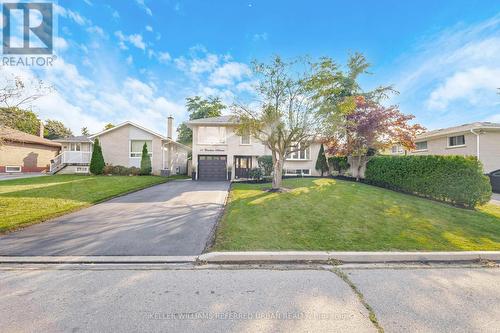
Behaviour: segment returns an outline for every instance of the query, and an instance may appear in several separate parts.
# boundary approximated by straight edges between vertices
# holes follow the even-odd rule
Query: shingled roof
[[[38,136],[33,135],[8,127],[4,126],[0,126],[0,136],[3,140],[13,142],[28,143],[37,144],[54,147],[61,147],[61,144]]]

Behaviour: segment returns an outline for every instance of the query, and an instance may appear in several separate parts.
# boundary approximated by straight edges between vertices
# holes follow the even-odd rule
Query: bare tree
[[[273,164],[273,170],[272,191],[280,191],[282,183],[282,172],[286,155],[308,147],[315,138],[316,134],[316,123],[311,99],[306,85],[308,73],[307,69],[301,72],[297,69],[303,64],[309,65],[299,60],[285,62],[277,55],[270,64],[266,64],[254,62],[253,66],[254,74],[258,81],[256,88],[258,99],[257,103],[253,103],[248,105],[240,104],[233,105],[233,114],[240,120],[236,132],[241,135],[248,133],[263,143],[271,152]]]

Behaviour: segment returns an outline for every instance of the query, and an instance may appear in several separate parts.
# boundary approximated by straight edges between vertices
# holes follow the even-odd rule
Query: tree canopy
[[[0,110],[0,125],[6,126],[26,133],[34,135],[39,135],[40,121],[35,113],[29,110],[24,110],[17,107],[2,107]]]
[[[45,122],[45,130],[44,137],[51,140],[60,138],[69,137],[73,135],[72,131],[68,128],[61,122],[56,120],[50,120],[50,119]]]

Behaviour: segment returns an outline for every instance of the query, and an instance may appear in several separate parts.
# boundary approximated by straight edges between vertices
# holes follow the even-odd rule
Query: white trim
[[[148,150],[148,154],[150,155],[151,161],[152,163],[153,157],[153,153],[154,149],[153,144],[154,140],[135,139],[129,139],[129,150],[128,154],[129,158],[142,158],[142,149],[141,152],[132,152],[131,149],[131,142],[134,141],[142,141],[146,142],[147,141],[151,141],[151,149],[150,153]],[[141,154],[141,156],[131,156],[131,154]]]
[[[455,135],[447,136],[447,146],[446,148],[450,149],[457,148],[466,147],[465,134],[457,134],[459,135]],[[463,136],[464,140],[464,144],[456,145],[450,145],[450,139],[452,138],[459,137],[462,136]]]
[[[248,136],[249,140],[249,143],[244,143],[242,142],[243,138],[243,136],[240,136],[240,145],[247,146],[248,146],[252,145],[252,141],[250,133]]]
[[[21,173],[22,171],[22,166],[15,166],[9,165],[11,166],[5,166],[5,172],[8,173]],[[18,168],[18,170],[14,171],[8,171],[7,168]]]
[[[285,160],[292,161],[311,161],[311,145],[308,145],[305,149],[305,151],[308,153],[304,154],[307,156],[304,158],[300,158],[300,153],[302,149],[300,147],[300,149],[289,154],[288,155],[285,159]],[[291,157],[291,154],[297,154],[298,158],[295,158]],[[299,148],[301,144],[299,142]]]
[[[285,169],[285,176],[303,176],[305,175],[310,176],[311,174],[311,169],[305,168],[297,168],[295,169],[291,168],[287,169],[289,168]],[[304,169],[305,170],[308,170],[308,172],[307,174],[302,172]],[[299,175],[296,171],[299,170],[301,171],[301,173]],[[292,173],[286,173],[289,171],[294,171],[296,172]]]

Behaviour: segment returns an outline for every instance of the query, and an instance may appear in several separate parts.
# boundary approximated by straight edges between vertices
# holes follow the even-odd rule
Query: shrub
[[[385,156],[373,157],[367,164],[365,179],[372,184],[392,189],[415,194],[456,205],[472,208],[479,204],[483,204],[489,201],[491,197],[491,186],[488,179],[483,173],[482,164],[474,157],[452,156]]]
[[[249,177],[252,179],[260,180],[262,178],[263,174],[262,169],[258,168],[254,168],[249,171]]]
[[[329,165],[330,164],[332,168],[332,169],[336,171],[340,174],[349,169],[350,165],[348,162],[348,158],[345,156],[336,156],[328,158]]]
[[[141,169],[136,167],[130,167],[129,170],[129,175],[137,176],[140,175]]]
[[[111,164],[106,164],[103,170],[103,174],[108,175],[114,174],[113,173],[113,165]]]
[[[272,156],[268,155],[264,155],[266,156],[261,156],[257,158],[259,168],[261,168],[263,172],[264,176],[269,176],[272,174],[273,168]]]
[[[99,175],[103,173],[105,165],[101,147],[98,138],[96,138],[93,145],[93,150],[90,163],[89,169],[91,173],[95,175]]]
[[[152,171],[151,160],[151,159],[148,152],[146,143],[144,143],[142,151],[141,161],[140,168],[140,174],[143,175],[150,175]]]
[[[325,172],[328,172],[328,165],[326,157],[324,152],[324,148],[323,144],[321,144],[317,159],[315,167],[316,170],[321,172],[321,175],[322,177]]]

